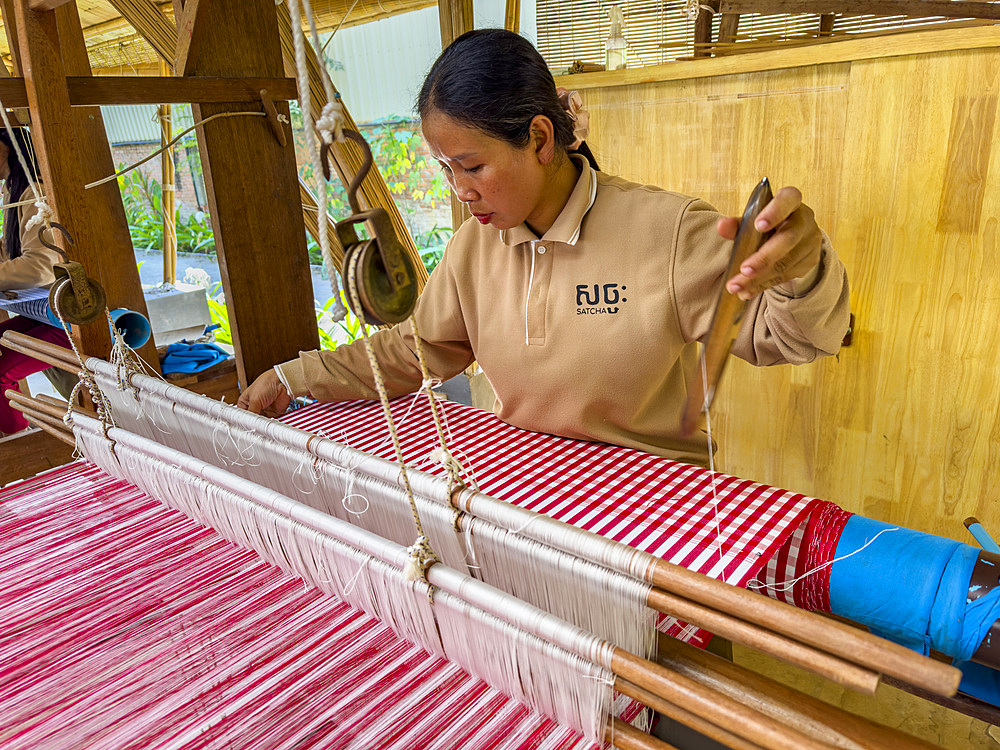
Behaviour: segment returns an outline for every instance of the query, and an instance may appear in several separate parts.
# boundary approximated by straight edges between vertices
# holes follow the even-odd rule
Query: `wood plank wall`
[[[802,367],[755,368],[734,361],[714,411],[713,428],[720,438],[719,464],[724,471],[824,498],[865,515],[969,542],[962,520],[972,514],[1000,536],[1000,245],[1000,139],[997,135],[1000,46],[849,60],[747,73],[588,88],[582,92],[592,116],[591,144],[605,171],[706,198],[725,211],[739,214],[753,185],[765,174],[777,185],[799,185],[848,267],[856,325],[853,345],[836,357]],[[572,76],[558,82],[572,89]]]

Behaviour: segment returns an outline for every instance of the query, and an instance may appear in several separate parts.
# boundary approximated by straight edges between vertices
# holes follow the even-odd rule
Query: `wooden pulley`
[[[344,249],[343,280],[348,290],[352,279],[357,288],[362,310],[355,309],[353,297],[348,291],[347,298],[354,314],[371,325],[395,324],[411,316],[417,300],[417,281],[414,267],[396,236],[387,212],[380,207],[350,216],[336,224],[336,232]],[[359,240],[356,230],[357,225],[368,222],[374,236],[370,239]]]
[[[732,345],[740,329],[747,302],[728,292],[723,283],[708,337],[705,342],[698,368],[695,374],[682,419],[682,434],[689,435],[699,426],[702,413],[708,411],[712,403]],[[755,253],[772,234],[773,230],[762,234],[754,225],[759,214],[774,197],[766,176],[755,188],[745,208],[736,237],[724,282],[736,275],[745,260]]]
[[[102,316],[106,308],[106,296],[102,286],[96,281],[87,276],[83,267],[79,262],[69,260],[62,248],[47,239],[46,232],[50,229],[58,230],[64,237],[70,246],[75,245],[73,237],[63,225],[54,222],[39,232],[39,238],[43,245],[57,252],[64,258],[64,262],[53,265],[53,271],[56,278],[49,291],[49,306],[67,322],[80,325],[92,322]]]

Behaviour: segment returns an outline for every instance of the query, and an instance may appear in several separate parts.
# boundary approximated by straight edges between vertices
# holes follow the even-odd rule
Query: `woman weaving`
[[[0,129],[0,179],[4,180],[2,199],[5,209],[3,217],[3,238],[0,244],[0,293],[5,291],[48,286],[54,282],[53,265],[63,260],[59,254],[43,244],[40,237],[42,223],[32,223],[39,209],[31,202],[34,196],[29,184],[39,180],[30,136],[24,128]],[[47,369],[49,365],[0,346],[0,436],[25,430],[28,425],[21,412],[12,408],[3,394],[7,389],[18,390],[18,381],[32,374]],[[0,334],[8,330],[24,333],[39,339],[65,347],[69,346],[66,334],[58,328],[19,316],[0,323]],[[15,149],[15,141],[34,173],[29,176],[22,167]]]
[[[795,188],[782,188],[760,214],[756,228],[776,232],[732,279],[724,279],[738,220],[721,216],[702,201],[603,174],[573,128],[583,120],[564,109],[545,61],[527,40],[504,30],[481,30],[462,35],[442,53],[429,72],[417,101],[424,136],[455,192],[474,215],[455,234],[417,304],[415,313],[429,370],[435,378],[448,379],[478,360],[497,396],[493,411],[505,422],[529,430],[626,446],[682,461],[706,463],[709,451],[703,435],[682,436],[680,424],[690,378],[695,377],[695,342],[707,335],[720,285],[749,302],[744,326],[731,351],[753,364],[804,363],[837,351],[849,321],[846,271]],[[261,375],[238,400],[242,407],[272,415],[283,412],[292,396],[307,395],[326,401],[377,398],[362,342],[330,352],[308,352]],[[423,387],[409,321],[374,335],[372,343],[391,398]]]

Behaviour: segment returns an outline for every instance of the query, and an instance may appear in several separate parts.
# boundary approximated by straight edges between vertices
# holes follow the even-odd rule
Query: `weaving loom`
[[[471,468],[481,489],[530,510],[541,511],[732,582],[745,583],[756,575],[820,501],[722,475],[714,479],[707,471],[613,446],[575,442],[538,434],[525,433],[500,423],[494,417],[459,405],[447,404],[450,441],[468,469]],[[64,738],[77,730],[92,743],[107,732],[121,732],[124,738],[129,732],[163,732],[162,746],[171,746],[172,738],[183,736],[211,747],[211,738],[226,732],[276,732],[277,737],[319,736],[352,720],[343,718],[343,707],[359,697],[348,688],[362,685],[362,690],[375,688],[362,680],[368,669],[378,670],[378,665],[340,659],[340,654],[350,654],[355,647],[363,649],[348,636],[346,638],[324,631],[322,623],[301,614],[307,624],[302,626],[311,634],[314,627],[324,634],[316,638],[333,638],[337,645],[328,652],[337,656],[320,667],[323,658],[314,650],[293,658],[312,659],[322,675],[304,675],[289,663],[288,669],[297,675],[296,679],[321,681],[330,704],[320,701],[317,716],[302,716],[298,710],[288,706],[289,715],[267,713],[267,726],[248,726],[246,717],[239,712],[257,700],[267,703],[267,698],[249,687],[280,679],[277,675],[269,677],[263,655],[259,666],[264,671],[257,674],[249,671],[253,657],[241,660],[239,653],[230,654],[213,638],[237,637],[230,606],[239,610],[240,605],[226,603],[230,594],[222,584],[194,616],[183,608],[196,606],[203,583],[194,591],[157,589],[158,583],[152,583],[153,594],[140,598],[134,593],[126,598],[137,606],[146,601],[141,609],[124,613],[108,603],[116,625],[111,628],[117,635],[88,633],[92,650],[89,657],[102,662],[108,653],[118,653],[110,669],[114,674],[97,678],[91,674],[94,664],[79,663],[76,675],[63,671],[68,661],[75,663],[76,654],[87,651],[69,636],[65,642],[66,652],[54,653],[45,647],[41,652],[29,651],[29,657],[7,673],[8,684],[2,694],[14,701],[6,710],[20,704],[14,696],[13,686],[33,685],[37,666],[31,659],[40,657],[54,666],[46,675],[50,691],[54,685],[70,685],[59,690],[69,691],[55,702],[73,702],[71,695],[82,701],[94,701],[93,714],[81,725],[75,720],[61,726],[53,705],[39,712],[37,703],[13,725],[12,736],[30,738],[25,745],[38,746],[40,737],[47,737],[55,726],[56,735]],[[384,480],[395,470],[381,459],[361,465],[362,451],[377,453],[386,449],[384,425],[381,425],[374,404],[345,404],[340,406],[315,406],[289,415],[285,421],[310,432],[300,432],[143,377],[130,378],[133,384],[142,384],[137,393],[130,389],[119,391],[115,388],[115,370],[95,360],[88,360],[88,367],[95,370],[98,381],[109,396],[119,422],[131,430],[159,436],[162,442],[188,442],[210,465],[200,470],[206,478],[217,472],[222,482],[237,483],[217,466],[224,466],[231,471],[264,474],[257,469],[268,464],[268,451],[282,452],[298,436],[317,454],[272,474],[271,481],[283,481],[289,495],[298,494],[309,506],[322,503],[351,509],[356,517],[374,516],[380,499],[399,493],[399,487]],[[407,711],[384,713],[389,698],[367,696],[373,707],[351,715],[358,716],[358,734],[343,747],[573,746],[576,735],[546,723],[464,675],[458,693],[471,692],[492,706],[500,706],[498,716],[484,716],[480,724],[475,710],[458,710],[455,704],[444,698],[428,707],[419,727],[401,726],[395,717],[408,715]],[[35,515],[42,495],[68,496],[68,502],[82,502],[84,519],[97,530],[106,524],[118,524],[119,515],[135,514],[143,520],[117,526],[130,539],[148,527],[151,534],[155,521],[145,520],[144,514],[162,518],[166,526],[187,529],[198,540],[195,545],[222,545],[216,535],[197,528],[174,512],[155,510],[136,490],[82,465],[59,471],[51,479],[41,476],[21,488],[16,488],[4,497],[9,519]],[[133,480],[158,490],[168,504],[184,505],[186,491],[164,474],[151,481],[146,463],[152,463],[156,454],[164,457],[165,464],[183,461],[173,450],[121,428],[112,428],[108,434],[114,441],[114,455],[99,423],[81,414],[76,415],[78,443],[92,459],[114,472],[133,472]],[[745,731],[744,723],[754,725],[756,713],[722,695],[697,697],[691,702],[685,695],[692,688],[682,677],[670,689],[676,691],[678,715],[693,712],[717,727],[717,735],[737,746],[750,746],[737,735],[728,734],[727,726],[735,732]],[[421,466],[435,444],[427,407],[404,400],[393,404],[400,422],[407,459]],[[206,694],[185,690],[186,677],[169,672],[170,657],[151,651],[151,642],[175,643],[163,650],[172,652],[179,647],[183,654],[187,648],[194,663],[233,658],[240,666],[218,674],[203,674]],[[488,523],[469,527],[461,535],[452,534],[459,544],[458,554],[487,581],[490,560],[499,560],[503,571],[509,558],[503,558],[502,544],[491,546]],[[346,611],[341,602],[321,596],[315,590],[301,594],[301,584],[291,584],[288,576],[280,576],[272,569],[275,585],[285,591],[297,589],[301,595],[279,600],[296,613],[296,607],[315,608],[332,617],[330,613]],[[750,728],[757,747],[828,747],[790,727]],[[63,603],[55,606],[42,606],[34,615],[17,614],[16,622],[35,619],[33,637],[20,632],[13,644],[37,638],[42,645],[55,624],[42,612],[55,611],[54,617],[67,616],[63,607],[72,607],[58,590],[51,593]],[[393,639],[393,652],[427,667],[436,676],[457,668],[443,665],[397,640],[384,628],[354,612],[380,638]],[[163,681],[176,685],[166,705],[147,706],[146,699],[114,691],[136,677],[136,688],[156,692],[159,688],[148,687],[142,680]],[[922,663],[906,673],[908,681],[940,685],[951,680],[949,667]],[[326,572],[318,576],[314,573],[310,582],[324,590],[328,578],[340,578],[332,589],[348,590],[364,564],[333,576],[334,568],[320,568]],[[505,526],[538,536],[550,536],[542,516],[516,515]],[[701,617],[700,624],[713,625],[711,608],[673,598],[677,616]],[[265,537],[271,534],[241,515],[217,519],[224,533],[232,534],[232,526],[251,529],[251,536]],[[668,617],[659,624],[685,639],[704,642],[705,632]],[[193,569],[188,573],[184,552],[174,561],[157,557],[151,564],[160,565],[161,574],[175,565],[186,571],[178,577],[196,583],[201,575]],[[519,596],[538,596],[524,580],[530,576],[517,572],[494,585],[511,586]],[[138,678],[131,669],[119,674],[116,664],[144,663],[144,657],[159,665],[160,672]],[[232,551],[233,561],[217,563],[230,571],[227,581],[242,567],[266,569],[260,562],[250,564],[245,552]],[[409,695],[410,689],[395,678],[378,679],[378,695]],[[39,518],[16,521],[30,540],[49,539]],[[563,714],[560,719],[592,740],[600,737],[600,725],[591,722],[588,729],[579,716],[574,720]],[[340,452],[342,468],[336,472],[321,472],[323,447]],[[442,488],[447,485],[433,476],[444,468],[428,466],[428,474],[418,473],[414,481],[432,494],[437,481]],[[469,508],[485,502],[481,515],[491,514],[487,496],[467,489],[460,493]],[[596,632],[603,626],[613,631],[606,636],[615,641],[628,637],[610,623],[591,617],[585,625]],[[178,725],[168,732],[155,719],[119,721],[124,717],[149,711],[151,716],[170,716],[164,720]],[[82,571],[98,564],[108,553],[95,552],[93,562],[75,557],[68,570]],[[272,652],[275,659],[284,645],[269,646],[264,641],[248,646],[252,653]],[[647,617],[625,614],[625,606],[619,602],[611,620],[636,620],[641,624]],[[865,682],[864,670],[849,670],[838,678],[841,682]],[[238,423],[249,419],[268,440],[258,440],[251,449],[252,432]],[[123,498],[123,503],[101,508],[96,496],[106,493]],[[293,568],[296,555],[288,544],[280,544],[284,557],[282,567]],[[75,492],[70,487],[81,480],[97,483],[92,493]],[[636,704],[618,699],[625,719],[635,718]],[[792,643],[787,634],[755,631],[750,640],[764,636]],[[441,729],[448,722],[444,717],[461,715],[463,729],[452,727],[446,732]],[[903,747],[910,738],[896,736],[882,741],[886,747]],[[208,635],[209,654],[203,653],[205,635],[188,637],[189,631],[204,627]],[[586,579],[589,564],[570,570],[570,579]],[[24,554],[33,542],[14,536],[13,547]],[[239,581],[233,581],[235,601],[250,595]],[[744,601],[779,606],[767,599],[744,592]],[[106,585],[117,586],[122,571],[107,573]],[[152,640],[136,645],[129,640],[135,630]],[[830,655],[808,653],[799,660],[821,662]],[[902,654],[911,657],[909,652],[888,650],[888,662],[897,661]],[[625,743],[627,729],[617,724],[616,743]],[[512,732],[502,742],[494,735],[500,725]],[[876,739],[879,729],[865,726],[862,737]],[[786,623],[788,631],[798,632],[801,624],[793,617]],[[641,627],[631,648],[643,651]],[[197,515],[205,509],[197,501],[186,508]],[[394,628],[405,633],[410,626],[396,618]],[[426,731],[425,739],[414,744],[412,732]],[[350,503],[362,498],[371,504],[364,510]],[[338,475],[346,482],[334,490],[331,477]],[[173,555],[173,544],[163,542],[163,555]],[[95,746],[128,746],[128,740],[116,739],[113,745],[97,744]],[[294,637],[277,626],[277,639]],[[455,732],[468,732],[468,740],[455,741]],[[725,632],[733,624],[720,622],[716,632]],[[104,686],[105,692],[91,694],[90,687]],[[253,492],[262,497],[268,491],[258,485]],[[450,556],[444,543],[438,549],[444,558]],[[196,727],[213,727],[204,737]],[[606,606],[589,607],[584,617]],[[157,391],[176,398],[158,400]],[[93,604],[96,595],[84,595],[83,600]],[[34,695],[52,697],[43,687]],[[147,747],[154,739],[133,740]],[[571,611],[560,613],[569,620],[577,614]],[[809,615],[789,609],[791,615],[810,617]],[[543,570],[532,570],[531,577],[539,577]],[[314,436],[336,437],[337,443]],[[188,430],[176,430],[178,424],[187,424]],[[609,560],[614,555],[608,552],[598,552]],[[860,650],[867,651],[871,644],[861,643]],[[167,604],[159,604],[169,594],[172,598]],[[351,665],[361,670],[356,674],[350,673]],[[5,587],[12,592],[21,592],[17,587]],[[627,681],[615,685],[626,690]],[[244,720],[218,718],[243,716]],[[635,558],[640,569],[644,558]],[[274,746],[283,746],[281,740],[275,740]],[[5,622],[15,613],[4,614]],[[291,621],[278,616],[279,623]],[[420,685],[411,687],[420,694]],[[388,471],[381,480],[376,475]],[[181,667],[197,671],[197,666]],[[227,701],[236,708],[231,713]],[[462,508],[461,498],[455,504]]]

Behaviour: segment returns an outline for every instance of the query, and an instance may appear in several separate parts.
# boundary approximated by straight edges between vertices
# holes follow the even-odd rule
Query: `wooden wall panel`
[[[972,514],[1000,534],[1000,506],[993,498],[1000,480],[1000,274],[997,270],[1000,208],[1000,149],[997,131],[1000,48],[984,48],[849,61],[752,73],[592,88],[583,92],[593,123],[590,143],[606,171],[706,198],[725,211],[738,214],[755,182],[766,173],[775,185],[798,185],[849,269],[856,324],[853,345],[838,356],[802,367],[754,368],[736,360],[729,369],[713,414],[713,429],[720,439],[719,463],[722,470],[835,501],[843,507],[891,522],[967,540],[961,520]]]

